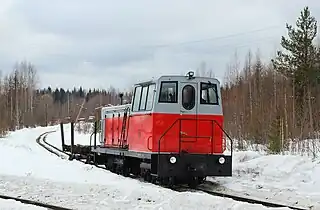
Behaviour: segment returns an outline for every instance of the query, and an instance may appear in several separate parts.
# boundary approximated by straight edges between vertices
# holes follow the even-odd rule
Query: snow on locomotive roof
[[[134,84],[135,86],[140,85],[141,85],[141,86],[150,84],[155,83],[158,81],[156,80],[152,79],[154,80],[150,80],[144,81]]]
[[[109,111],[113,111],[111,112],[119,110],[123,110],[127,108],[130,108],[131,106],[131,104],[125,104],[123,105],[118,105],[110,106],[106,106],[101,108],[101,112],[105,112],[104,113]]]

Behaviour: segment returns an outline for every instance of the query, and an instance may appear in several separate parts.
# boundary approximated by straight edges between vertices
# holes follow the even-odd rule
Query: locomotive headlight
[[[175,162],[176,164],[176,157],[170,157],[170,163],[174,164]]]
[[[219,159],[219,163],[222,164],[226,163],[225,162],[225,158],[224,157],[220,157]]]

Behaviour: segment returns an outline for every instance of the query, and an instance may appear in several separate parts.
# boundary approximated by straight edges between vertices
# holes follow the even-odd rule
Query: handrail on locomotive
[[[208,121],[212,122],[211,130],[212,129],[213,131],[213,123],[217,124],[221,130],[226,136],[230,141],[230,156],[234,155],[233,154],[233,140],[217,121],[213,119],[198,119],[182,118],[178,118],[166,129],[160,137],[158,141],[158,154],[160,154],[161,142],[161,141],[165,135],[169,132],[174,125],[175,125],[178,121],[180,125],[182,120],[191,120],[204,121]],[[207,138],[209,137],[207,136],[189,136],[187,137],[194,138]],[[211,148],[213,148],[213,140],[214,142],[213,136],[211,136],[208,138],[211,138]],[[181,140],[181,131],[179,128],[179,143],[180,145]],[[180,146],[179,144],[179,151],[181,150]],[[213,152],[211,149],[211,154],[213,154]],[[185,136],[184,138],[186,138]]]

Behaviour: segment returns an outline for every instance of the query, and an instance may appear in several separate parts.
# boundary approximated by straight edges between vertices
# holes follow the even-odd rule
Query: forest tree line
[[[70,90],[66,90],[62,88],[57,88],[53,89],[50,87],[42,89],[37,89],[38,81],[39,83],[36,67],[32,63],[25,61],[16,63],[12,72],[6,75],[1,75],[0,80],[0,136],[5,136],[7,132],[26,127],[45,126],[58,123],[62,121],[75,121],[82,118],[89,119],[89,117],[95,115],[95,108],[111,104],[120,104],[120,99],[117,92],[120,92],[111,86],[108,90],[102,89],[91,89],[85,90],[81,87]],[[123,98],[130,101],[130,93],[126,93]]]

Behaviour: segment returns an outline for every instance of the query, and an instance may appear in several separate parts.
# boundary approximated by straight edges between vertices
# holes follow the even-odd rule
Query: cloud
[[[95,87],[109,87],[110,85],[121,88],[126,88],[136,81],[171,73],[175,74],[184,73],[191,69],[196,69],[202,61],[206,61],[208,67],[213,69],[218,78],[223,78],[227,63],[237,50],[240,59],[244,58],[245,53],[251,48],[254,52],[258,47],[262,55],[266,59],[274,53],[279,44],[281,35],[285,35],[285,22],[294,23],[304,5],[309,4],[313,14],[320,14],[320,3],[311,0],[302,2],[297,0],[293,0],[289,5],[285,0],[227,1],[193,1],[189,0],[165,1],[152,1],[142,0],[121,2],[117,1],[97,0],[93,2],[81,0],[56,1],[34,0],[10,0],[3,2],[0,11],[0,69],[5,69],[9,71],[17,60],[27,59],[36,65],[41,79],[41,86],[45,87],[49,85],[70,88],[74,86]],[[257,29],[264,29],[259,31],[253,31]]]

